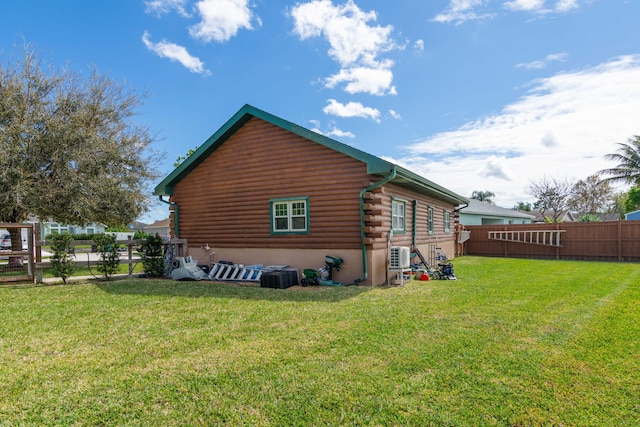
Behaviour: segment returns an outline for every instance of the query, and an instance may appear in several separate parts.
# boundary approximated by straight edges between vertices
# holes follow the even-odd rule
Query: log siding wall
[[[256,118],[252,118],[177,185],[171,200],[179,205],[180,235],[194,245],[208,243],[217,247],[292,248],[357,248],[361,244],[359,192],[376,178],[367,175],[365,164],[324,146],[313,142]],[[309,223],[310,233],[306,235],[271,235],[270,199],[308,197]]]
[[[252,118],[187,176],[177,184],[171,200],[179,206],[180,237],[188,240],[191,246],[201,246],[207,243],[218,248],[294,248],[317,249],[356,249],[362,246],[359,196],[361,190],[382,178],[366,174],[366,164],[259,119]],[[388,231],[391,227],[391,198],[406,200],[406,233],[393,236],[392,245],[411,246],[413,231],[413,201],[417,201],[416,219],[418,244],[434,241],[443,242],[453,241],[453,206],[392,184],[386,184],[365,197],[365,207],[372,208],[365,211],[366,241],[373,250],[386,248]],[[271,233],[270,199],[308,197],[309,234],[293,234],[279,235]],[[427,205],[434,208],[434,235],[429,235],[427,231]],[[451,232],[445,233],[443,227],[445,209],[452,213]]]
[[[418,246],[431,243],[444,244],[448,245],[454,242],[454,206],[433,198],[422,195],[396,185],[388,184],[374,191],[374,196],[380,213],[372,218],[382,224],[378,229],[382,232],[381,236],[371,241],[374,250],[386,248],[387,242],[387,234],[391,227],[391,212],[393,199],[406,201],[406,229],[404,233],[395,233],[391,240],[391,246],[411,246],[413,238],[413,228],[414,202],[415,200],[416,230],[416,242]],[[431,235],[428,231],[428,207],[434,208],[434,231]],[[449,232],[444,232],[444,211],[451,212],[451,228]]]

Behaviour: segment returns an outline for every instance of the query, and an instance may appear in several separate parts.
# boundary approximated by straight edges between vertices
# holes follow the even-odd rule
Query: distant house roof
[[[531,219],[535,218],[534,215],[521,212],[521,211],[505,208],[489,203],[473,199],[468,199],[469,205],[461,209],[460,212],[467,214],[485,215],[506,217]]]
[[[135,230],[143,230],[147,225],[148,224],[138,221],[133,221],[132,225],[131,223],[131,228]]]
[[[372,175],[393,176],[390,182],[439,199],[454,204],[461,204],[466,203],[467,199],[419,175],[397,165],[365,152],[285,120],[247,104],[245,105],[170,174],[155,187],[154,194],[169,196],[173,195],[174,187],[245,124],[254,117],[258,118],[288,131],[365,163],[367,167],[367,173]]]
[[[545,211],[543,217],[543,214],[537,211],[532,211],[531,214],[535,216],[535,222],[546,222],[545,219],[546,218],[550,219],[553,218],[554,214],[552,211]],[[573,214],[569,211],[562,211],[557,218],[558,222],[575,222],[576,220]]]
[[[170,226],[170,220],[171,219],[167,218],[165,219],[159,220],[151,224],[145,226],[144,229],[157,228],[165,228]]]
[[[621,218],[619,213],[601,213],[603,214],[598,214],[599,219],[603,222],[610,221],[619,221]]]

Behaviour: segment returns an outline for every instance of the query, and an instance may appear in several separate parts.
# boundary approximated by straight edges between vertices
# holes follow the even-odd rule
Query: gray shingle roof
[[[519,218],[533,219],[534,215],[527,214],[516,210],[504,208],[499,206],[473,199],[469,199],[469,206],[466,207],[460,210],[461,213],[469,214],[486,215]]]

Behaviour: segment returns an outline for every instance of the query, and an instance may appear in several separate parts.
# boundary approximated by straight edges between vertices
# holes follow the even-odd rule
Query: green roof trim
[[[386,176],[396,169],[397,175],[391,182],[411,188],[421,193],[425,193],[455,203],[466,203],[467,199],[452,192],[414,173],[395,164],[300,126],[273,115],[250,105],[246,104],[209,138],[190,156],[156,186],[153,195],[173,195],[174,186],[185,177],[212,153],[253,117],[258,118],[307,139],[363,162],[367,164],[367,172],[372,175],[381,175]]]

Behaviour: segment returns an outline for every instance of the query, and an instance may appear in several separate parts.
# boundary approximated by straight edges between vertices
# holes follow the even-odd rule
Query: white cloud
[[[548,148],[552,148],[558,146],[558,143],[555,137],[552,132],[547,132],[541,139],[541,143],[543,147]]]
[[[390,68],[393,62],[388,60],[386,64],[380,64],[379,68],[359,67],[355,67],[348,69],[342,69],[336,74],[325,79],[325,86],[329,88],[334,88],[337,84],[346,83],[344,90],[350,94],[363,93],[367,93],[374,95],[397,94],[395,87],[392,84],[393,74]]]
[[[510,175],[512,174],[508,171],[507,160],[504,156],[490,156],[486,161],[485,167],[481,171],[481,175],[485,177],[491,178],[495,178],[507,181],[511,181]]]
[[[320,129],[320,120],[310,120],[313,126],[311,129],[312,131],[328,137],[345,138],[355,138],[356,135],[349,131],[344,131],[335,127],[328,131],[324,131]]]
[[[538,60],[527,63],[521,63],[516,65],[517,68],[534,69],[541,69],[545,68],[552,62],[565,62],[568,58],[569,55],[565,52],[560,53],[552,54],[547,55],[543,60]]]
[[[328,115],[332,115],[340,117],[354,117],[367,118],[379,122],[380,114],[380,110],[370,107],[366,107],[362,104],[358,102],[348,102],[347,104],[343,104],[333,99],[328,99],[328,105],[323,108],[323,112]]]
[[[400,119],[401,117],[401,115],[394,110],[393,109],[389,109],[389,114],[390,114],[392,118],[396,119]]]
[[[252,21],[256,20],[260,26],[260,20],[254,16],[248,5],[248,0],[201,0],[196,3],[196,7],[201,17],[201,22],[189,28],[189,32],[192,37],[207,42],[215,41],[218,42],[225,42],[237,34],[240,29],[253,29]]]
[[[497,13],[489,8],[491,2],[484,0],[450,0],[448,8],[434,17],[431,21],[442,23],[451,23],[460,24],[470,20],[480,20],[494,17]],[[511,0],[503,2],[503,8],[515,12],[526,12],[540,15],[558,13],[564,13],[580,7],[580,0]]]
[[[159,16],[163,15],[175,10],[182,16],[189,16],[189,14],[186,10],[186,0],[149,0],[145,1],[146,11],[148,13],[157,14],[155,15]]]
[[[326,134],[327,136],[341,138],[355,138],[355,134],[349,131],[343,131],[334,127],[333,129]]]
[[[493,191],[499,204],[509,207],[518,201],[530,199],[524,191],[531,181],[545,175],[563,178],[583,179],[597,171],[614,165],[604,159],[604,155],[616,151],[617,144],[640,132],[637,114],[640,109],[640,55],[629,55],[616,58],[606,63],[579,71],[559,73],[553,76],[533,82],[531,90],[518,100],[508,105],[498,114],[467,123],[457,130],[438,134],[408,147],[408,156],[395,160],[462,195],[469,195],[480,187]]]
[[[203,62],[198,58],[191,55],[185,47],[163,40],[157,43],[150,42],[150,35],[146,30],[141,38],[146,47],[157,55],[164,58],[179,62],[191,72],[209,75],[210,73],[204,66]]]
[[[511,1],[508,1],[503,4],[508,9],[516,11],[536,11],[543,10],[545,5],[545,0],[515,0]]]
[[[485,19],[495,16],[491,13],[478,13],[474,12],[474,8],[483,6],[484,2],[483,0],[451,0],[450,3],[449,8],[432,19],[432,21],[442,23],[449,23],[454,22],[458,24],[471,20]]]
[[[414,42],[414,49],[418,50],[419,51],[424,51],[424,40],[420,39]]]
[[[578,8],[579,4],[578,0],[559,0],[555,2],[548,2],[545,0],[512,0],[504,3],[504,6],[508,9],[515,11],[525,11],[539,14],[556,13],[563,13]]]
[[[559,0],[556,4],[556,8],[555,6],[556,11],[560,12],[564,12],[578,8],[579,6],[578,0]]]
[[[327,87],[333,87],[340,82],[348,82],[345,88],[349,93],[394,94],[396,89],[392,86],[392,61],[378,59],[380,54],[399,48],[391,37],[393,29],[391,25],[384,26],[370,25],[378,19],[375,11],[364,12],[351,0],[340,6],[336,6],[329,0],[315,0],[307,3],[298,4],[290,10],[290,15],[294,21],[294,33],[304,40],[314,37],[324,37],[328,42],[330,47],[327,54],[342,67],[339,72],[327,79]]]

